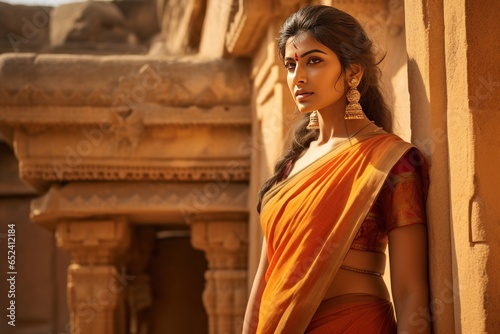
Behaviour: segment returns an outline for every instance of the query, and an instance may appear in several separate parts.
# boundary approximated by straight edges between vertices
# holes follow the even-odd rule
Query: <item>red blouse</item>
[[[396,228],[416,224],[426,224],[426,219],[425,206],[427,194],[427,167],[425,159],[419,151],[415,149],[411,149],[397,162],[389,174],[374,204],[367,215],[358,232],[351,246],[351,249],[384,253],[388,243],[388,233]]]
[[[421,153],[416,149],[411,149],[404,154],[394,166],[388,176],[375,202],[367,215],[351,245],[351,249],[374,252],[385,253],[388,243],[388,233],[396,228],[416,224],[426,224],[425,202],[426,204],[428,182],[427,175],[427,164],[425,159]],[[283,180],[287,177],[293,166],[290,160],[283,174]]]

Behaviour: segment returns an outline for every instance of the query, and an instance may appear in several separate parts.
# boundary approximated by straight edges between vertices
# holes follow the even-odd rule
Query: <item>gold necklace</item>
[[[358,134],[367,127],[372,124],[374,124],[374,121],[371,121],[365,125],[358,130],[353,134],[352,135],[348,135],[348,137],[347,137],[351,146],[352,146],[351,138],[352,138]],[[348,134],[348,131],[346,122],[344,121],[346,133]],[[379,127],[378,129],[374,131],[378,131]]]

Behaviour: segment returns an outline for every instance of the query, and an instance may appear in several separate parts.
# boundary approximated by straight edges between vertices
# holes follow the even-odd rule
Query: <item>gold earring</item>
[[[359,103],[360,97],[361,97],[360,93],[357,89],[359,82],[358,77],[353,77],[348,84],[350,88],[346,96],[349,103],[348,104],[345,109],[345,115],[344,117],[346,120],[363,119],[365,118],[362,107]]]
[[[309,118],[309,124],[307,125],[307,129],[310,130],[315,130],[319,129],[319,123],[317,114],[317,110],[311,112]]]

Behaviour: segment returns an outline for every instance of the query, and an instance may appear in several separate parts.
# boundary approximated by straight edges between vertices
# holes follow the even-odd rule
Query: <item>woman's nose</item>
[[[301,84],[306,83],[307,80],[305,71],[300,67],[298,66],[296,66],[293,76],[293,80],[292,80],[294,84]]]

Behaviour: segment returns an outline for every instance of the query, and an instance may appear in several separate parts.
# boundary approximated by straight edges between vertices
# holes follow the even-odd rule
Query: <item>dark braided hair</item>
[[[278,51],[280,58],[284,59],[286,44],[289,38],[307,32],[317,41],[331,49],[337,56],[344,72],[352,64],[359,64],[363,69],[363,76],[358,88],[361,94],[360,103],[366,116],[376,124],[388,132],[392,132],[392,120],[390,116],[388,107],[383,98],[379,84],[380,70],[377,65],[381,62],[375,60],[371,41],[358,21],[350,15],[338,9],[322,5],[308,5],[288,17],[281,29],[277,44]],[[260,213],[263,197],[270,188],[281,180],[289,163],[296,161],[313,140],[318,139],[319,130],[307,130],[307,125],[309,121],[309,115],[305,114],[296,126],[291,143],[280,160],[276,163],[273,176],[264,183],[258,195],[257,211]]]

